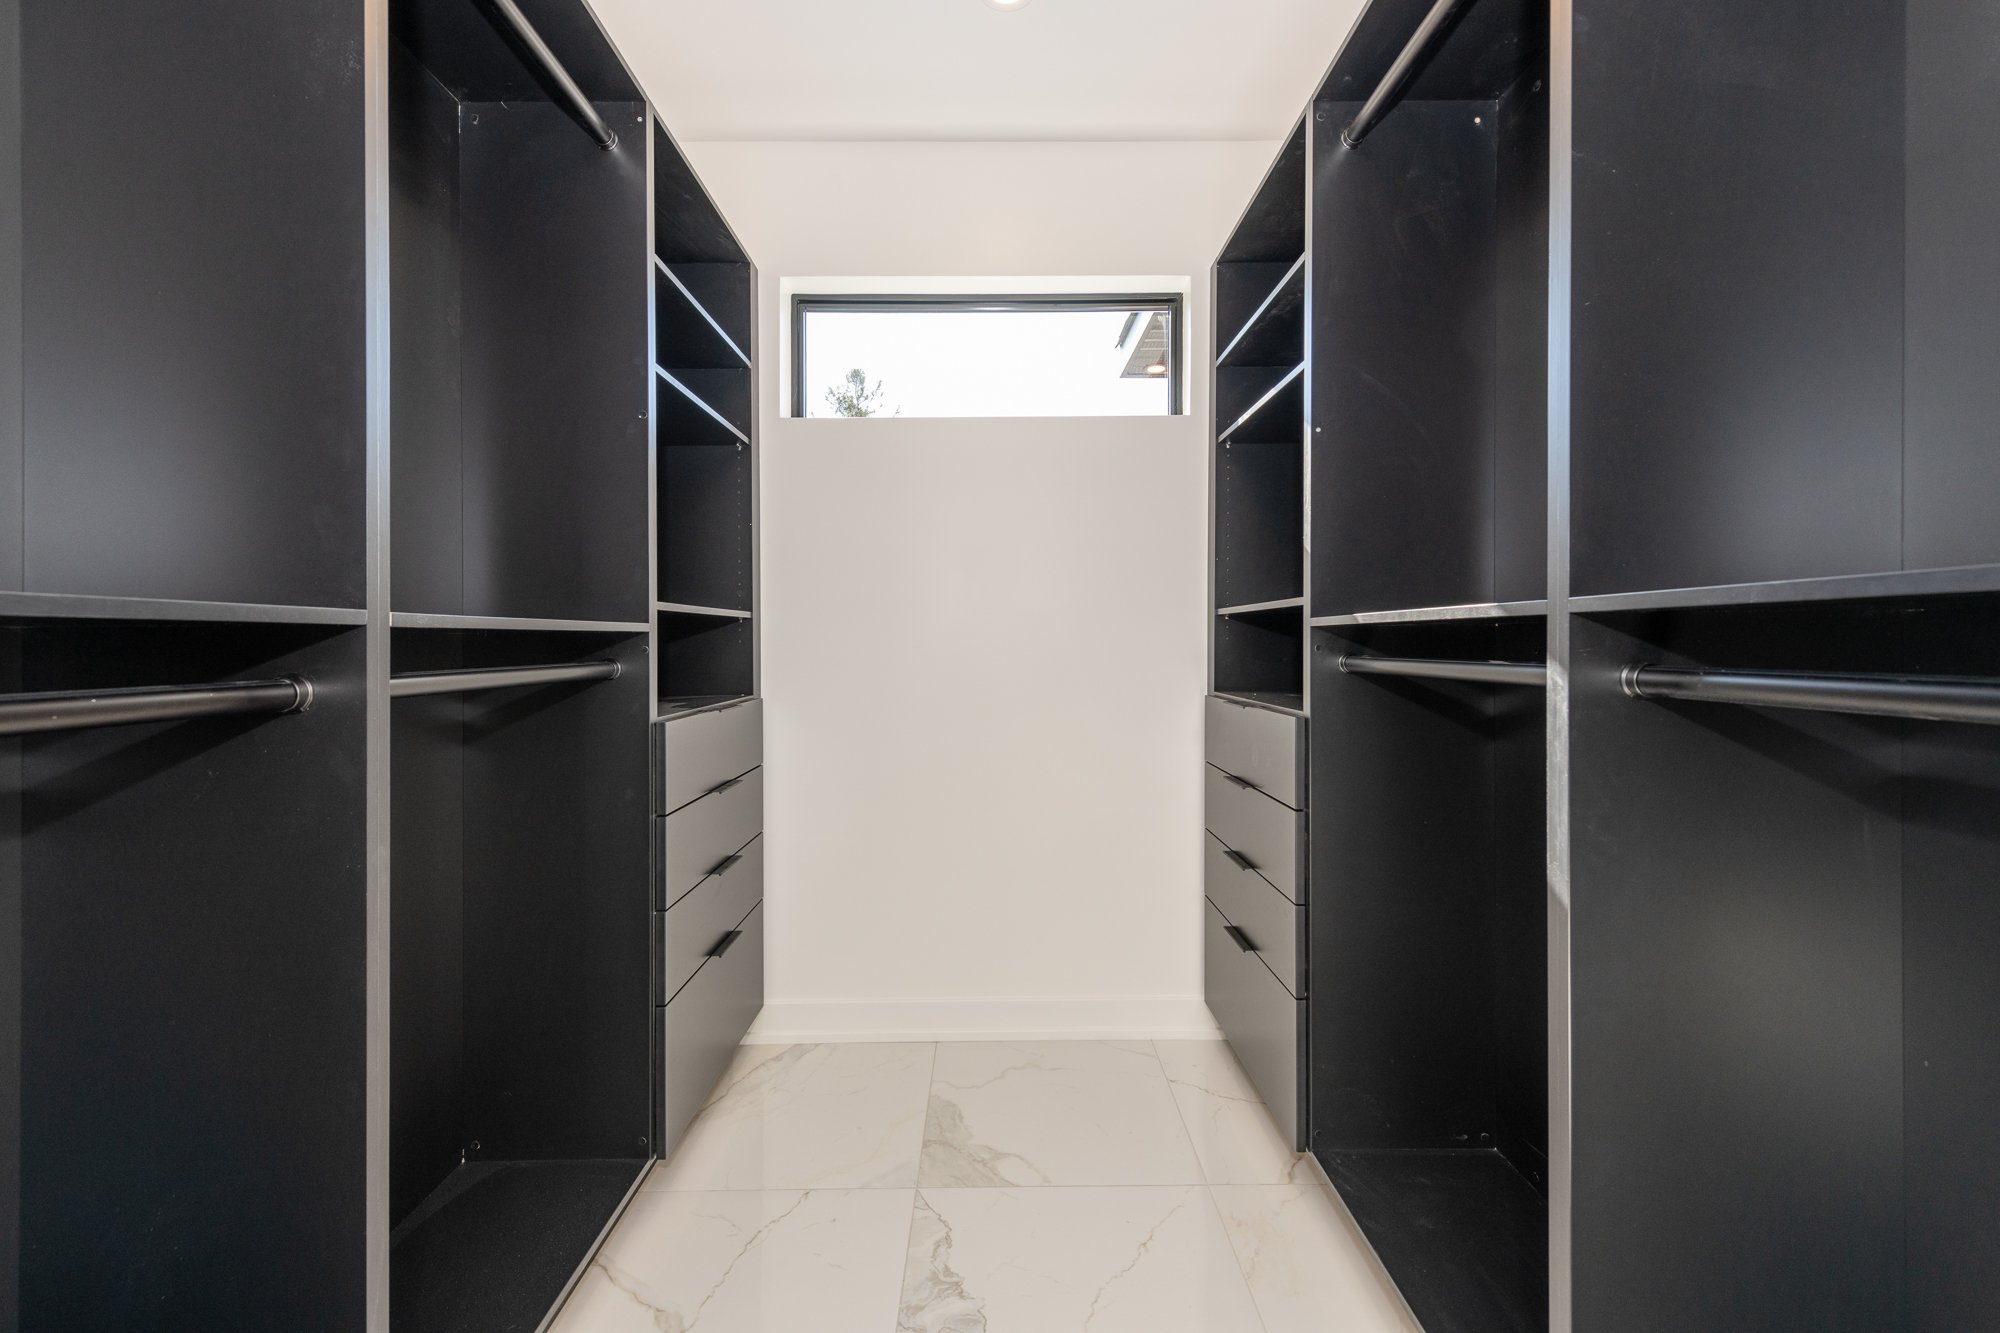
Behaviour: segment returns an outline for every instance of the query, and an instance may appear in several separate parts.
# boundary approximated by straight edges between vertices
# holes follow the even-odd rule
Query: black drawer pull
[[[1249,858],[1236,850],[1225,848],[1225,856],[1242,870],[1252,872],[1258,871],[1259,867]]]
[[[742,783],[748,774],[730,778],[704,791],[703,796],[711,796],[730,789]]]
[[[1224,925],[1225,932],[1238,946],[1240,950],[1246,953],[1252,953],[1257,952],[1257,948],[1242,929],[1234,925]]]
[[[1245,790],[1262,793],[1263,789],[1257,784],[1243,777],[1224,771],[1223,775],[1227,781]]]
[[[719,862],[707,872],[707,876],[717,876],[724,875],[738,863],[744,859],[742,853],[733,853]]]
[[[722,958],[744,933],[740,930],[731,930],[723,935],[707,954],[708,958]]]

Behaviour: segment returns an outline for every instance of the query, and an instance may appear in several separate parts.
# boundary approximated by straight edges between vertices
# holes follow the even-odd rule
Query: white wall
[[[781,279],[807,277],[1182,275],[1193,284],[1191,368],[1207,364],[1207,266],[1273,154],[1276,144],[709,143],[687,151],[762,269],[762,612],[767,731],[768,1006],[756,1032],[764,1040],[975,1035],[1167,1035],[1211,1030],[1200,999],[1201,699],[1205,686],[1206,388],[1198,372],[1194,414],[1176,419],[795,421],[777,416]]]

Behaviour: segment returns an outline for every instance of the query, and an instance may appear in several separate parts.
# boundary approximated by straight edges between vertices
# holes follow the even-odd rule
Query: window
[[[1181,296],[1002,297],[924,296],[801,296],[793,299],[793,415],[803,417],[867,416],[960,417],[1176,415],[1181,411]]]

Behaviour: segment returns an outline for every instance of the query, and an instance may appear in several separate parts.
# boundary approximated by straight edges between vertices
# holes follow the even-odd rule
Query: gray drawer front
[[[1237,1057],[1289,1142],[1299,1148],[1302,1123],[1299,1087],[1305,1002],[1294,999],[1253,954],[1242,952],[1224,930],[1226,922],[1213,903],[1205,903],[1206,1001]]]
[[[699,798],[719,784],[762,765],[762,709],[761,700],[752,700],[655,724],[653,763],[654,813],[665,815]]]
[[[1209,695],[1206,714],[1206,756],[1209,762],[1228,773],[1244,778],[1276,800],[1301,811],[1306,809],[1304,718]]]
[[[1306,815],[1238,782],[1211,764],[1205,767],[1206,827],[1229,847],[1249,857],[1266,879],[1295,903],[1306,903]]]
[[[704,880],[719,863],[742,848],[762,832],[763,802],[763,772],[758,768],[727,789],[710,794],[655,822],[656,909],[666,909]]]
[[[1254,871],[1243,869],[1228,857],[1226,846],[1211,833],[1206,836],[1205,884],[1208,899],[1255,945],[1257,956],[1297,999],[1305,997],[1305,974],[1300,952],[1304,936],[1302,925],[1303,911]]]
[[[763,897],[763,842],[761,836],[739,852],[740,859],[704,880],[670,909],[655,913],[660,957],[662,961],[661,984],[655,1003],[666,1003],[697,973],[714,947]]]
[[[742,1037],[762,1007],[764,968],[763,912],[761,903],[737,926],[743,933],[722,957],[708,959],[689,983],[660,1011],[663,1044],[662,1061],[663,1129],[662,1156],[675,1147],[729,1065]]]

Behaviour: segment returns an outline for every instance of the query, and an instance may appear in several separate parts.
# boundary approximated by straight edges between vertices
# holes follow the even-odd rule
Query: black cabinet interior
[[[1291,133],[1218,258],[1213,271],[1215,445],[1212,457],[1212,586],[1216,616],[1212,641],[1213,689],[1304,712],[1305,491],[1307,140],[1303,124]]]
[[[10,698],[0,725],[0,1249],[0,1327],[28,1329],[360,1329],[385,1312],[398,1333],[538,1328],[644,1172],[656,1145],[648,743],[660,672],[717,695],[754,689],[753,271],[590,11],[580,0],[404,0],[271,5],[0,2],[0,696],[305,678],[311,706],[281,715],[205,716],[18,734],[47,703]],[[610,660],[616,677],[416,696],[392,674]],[[654,405],[666,369],[715,433],[682,438]],[[575,106],[515,22],[525,20],[584,96]],[[665,554],[655,554],[656,475],[668,491]],[[699,602],[700,635],[656,602]]]
[[[1400,102],[1352,149],[1341,138],[1388,64],[1368,61],[1351,45],[1314,106],[1312,304],[1317,311],[1312,344],[1313,615],[1322,616],[1535,600],[1544,597],[1548,224],[1548,112],[1546,16],[1528,0],[1485,0],[1444,38]],[[1377,4],[1368,13],[1391,12],[1408,19],[1405,37],[1427,6]]]
[[[1544,691],[1530,686],[1399,679],[1342,672],[1343,654],[1541,664],[1546,656],[1542,619],[1528,618],[1315,630],[1312,655],[1314,731],[1329,742],[1314,746],[1309,1025],[1310,1143],[1427,1330],[1532,1330],[1546,1327],[1548,1267]]]
[[[638,275],[646,260],[646,119],[639,93],[614,61],[593,80],[583,52],[573,70],[605,121],[622,134],[615,148],[601,149],[531,82],[522,92],[523,66],[470,0],[399,0],[392,8],[390,107],[394,485],[394,604],[400,612],[635,623],[646,618],[647,413],[651,378],[645,359],[649,296]],[[528,9],[568,12],[575,6],[546,4]]]
[[[656,616],[660,644],[658,702],[661,715],[755,692],[755,377],[755,269],[668,133],[656,124],[653,141],[656,554]]]
[[[0,195],[1,355],[7,419],[0,427],[1,572],[8,588],[33,592],[350,608],[363,605],[366,388],[362,358],[326,355],[328,345],[359,346],[365,330],[362,81],[360,66],[323,55],[360,46],[364,15],[353,6],[180,6],[169,23],[137,3],[43,4],[0,4],[0,137],[7,141]]]
[[[2000,283],[1989,240],[2000,220],[1991,167],[2000,138],[1986,109],[2000,93],[1992,53],[2000,22],[1992,4],[1926,0],[1742,7],[1715,0],[1634,10],[1585,2],[1577,6],[1575,145],[1574,571],[1579,596],[2000,564],[2000,534],[1989,520],[2000,494],[1992,444],[2000,387],[1990,370],[2000,329]],[[1831,98],[1851,109],[1836,127],[1821,114]],[[1658,133],[1663,114],[1674,116],[1676,133]]]
[[[392,1316],[398,1328],[533,1327],[556,1299],[650,1155],[650,964],[646,784],[649,721],[643,636],[399,629],[393,637],[396,674],[590,660],[615,660],[625,669],[614,681],[402,699],[393,704],[393,916],[391,1127]],[[511,1323],[478,1323],[462,1296],[483,1288],[478,1313],[506,1312]],[[495,1249],[533,1256],[533,1261],[494,1272]]]
[[[363,1308],[365,983],[363,630],[347,626],[7,617],[0,625],[0,692],[72,691],[307,675],[318,693],[310,712],[271,717],[218,717],[0,739],[0,1036],[10,1056],[0,1091],[0,1143],[11,1236],[1,1258],[6,1327],[28,1329],[360,1327]]]
[[[2000,943],[2000,823],[1995,820],[2000,733],[1989,727],[1625,698],[1618,672],[1633,662],[1771,671],[1990,677],[2000,606],[1984,597],[1775,607],[1723,607],[1577,619],[1573,632],[1575,1168],[1577,1326],[1617,1326],[1643,1314],[1665,1325],[1735,1322],[1776,1329],[1951,1329],[1986,1325],[2000,1305],[2000,1261],[1991,1242],[2000,1223],[2000,1157],[1979,1127],[2000,1086],[1991,1052],[2000,1033],[2000,993],[1990,951]],[[1642,1216],[1627,1207],[1634,1195],[1652,1201]]]

